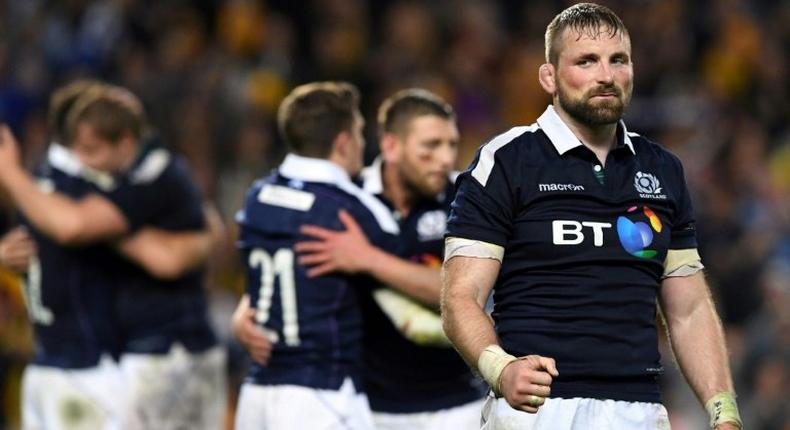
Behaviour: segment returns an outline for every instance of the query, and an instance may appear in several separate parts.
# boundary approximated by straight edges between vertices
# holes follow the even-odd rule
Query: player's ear
[[[382,159],[387,162],[396,162],[399,157],[399,154],[401,150],[401,146],[397,135],[393,133],[387,133],[383,134],[380,141],[380,146]]]
[[[137,156],[138,148],[138,139],[131,133],[126,132],[122,135],[114,145],[121,150],[121,152],[132,160],[126,160],[131,162]]]
[[[556,91],[556,84],[555,75],[556,71],[554,66],[550,63],[543,63],[539,68],[539,81],[543,89],[549,94],[553,96]]]
[[[349,154],[352,149],[350,144],[351,136],[348,131],[342,131],[338,133],[333,141],[332,148],[332,152],[335,153],[344,159],[348,157]]]

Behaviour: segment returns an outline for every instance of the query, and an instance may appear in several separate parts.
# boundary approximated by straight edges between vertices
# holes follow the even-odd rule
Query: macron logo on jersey
[[[541,191],[583,191],[585,190],[584,186],[575,184],[560,184],[552,183],[550,184],[538,184],[538,190]]]

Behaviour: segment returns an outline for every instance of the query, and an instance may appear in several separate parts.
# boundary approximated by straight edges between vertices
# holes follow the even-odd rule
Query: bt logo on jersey
[[[626,216],[619,216],[617,222],[617,231],[622,246],[630,254],[640,258],[647,259],[654,257],[658,252],[651,249],[646,249],[652,242],[654,237],[653,232],[660,233],[663,227],[661,222],[657,215],[647,206],[642,206],[642,213],[647,219],[650,225],[640,221],[634,222]],[[628,209],[629,214],[636,213],[639,207],[635,206]]]
[[[585,227],[592,230],[593,236],[593,243],[595,247],[603,247],[603,230],[613,227],[611,223],[585,221],[581,222],[570,220],[554,220],[552,223],[552,236],[553,244],[558,245],[577,245],[582,243],[585,237],[583,230]]]
[[[616,227],[619,240],[624,250],[634,256],[644,259],[648,259],[657,255],[658,251],[646,248],[652,244],[654,238],[654,233],[660,233],[664,227],[655,212],[645,205],[638,211],[639,207],[633,206],[627,210],[627,214],[618,217]],[[592,233],[593,245],[601,248],[604,244],[604,231],[612,227],[611,223],[601,222],[566,220],[552,220],[552,241],[554,245],[578,245],[584,243],[585,237]],[[642,217],[646,222],[631,219],[635,217]]]

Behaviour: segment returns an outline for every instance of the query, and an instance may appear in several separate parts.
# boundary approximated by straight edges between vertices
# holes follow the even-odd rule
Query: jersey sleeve
[[[514,188],[510,179],[516,177],[501,160],[501,154],[486,155],[487,148],[483,146],[469,168],[458,177],[455,198],[451,205],[447,228],[446,237],[456,237],[481,241],[505,247],[511,234],[513,216],[515,209]],[[486,156],[492,157],[487,161]]]
[[[669,249],[688,249],[697,247],[696,228],[694,213],[690,195],[685,179],[683,168],[681,162],[677,158],[673,156],[674,161],[678,187],[676,200],[676,207],[672,222],[672,226]]]

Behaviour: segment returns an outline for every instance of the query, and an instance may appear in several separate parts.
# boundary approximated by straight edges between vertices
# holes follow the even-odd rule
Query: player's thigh
[[[290,385],[268,386],[245,383],[242,387],[237,408],[235,430],[299,429],[334,430],[370,430],[374,428],[366,396],[345,385],[338,390],[324,390]]]
[[[23,429],[28,430],[38,429],[101,430],[114,430],[123,428],[122,423],[125,405],[118,374],[112,363],[105,363],[95,368],[80,370],[69,370],[46,367],[30,366],[26,369],[23,385]]]
[[[213,429],[220,425],[223,419],[226,401],[225,378],[225,353],[219,346],[203,352],[191,353],[179,345],[174,345],[167,354],[125,354],[121,360],[121,368],[130,391],[130,401],[132,410],[137,420],[148,426],[165,429],[176,428]]]
[[[616,401],[580,398],[564,399],[548,399],[535,415],[513,409],[504,399],[489,397],[483,409],[482,430],[505,430],[512,429],[535,430],[583,430],[591,428],[605,428],[613,430],[670,430],[666,409],[662,405],[654,403]]]
[[[36,366],[31,366],[26,367],[23,373],[21,387],[21,412],[22,426],[23,430],[38,430],[44,428],[43,406],[40,392],[45,385],[41,382],[42,377]]]
[[[201,404],[199,422],[195,424],[195,430],[214,430],[222,427],[226,410],[227,399],[226,352],[222,347],[218,346],[198,354],[193,354],[194,366],[194,372],[184,388],[187,399],[181,399],[192,405]]]

